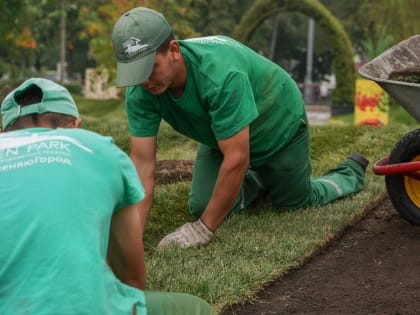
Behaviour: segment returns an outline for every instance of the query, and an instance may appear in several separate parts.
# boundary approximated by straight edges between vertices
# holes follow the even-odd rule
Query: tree
[[[10,13],[5,20],[0,21],[0,26],[6,36],[0,36],[0,59],[7,60],[2,63],[7,65],[3,71],[9,73],[12,78],[26,76],[35,73],[39,73],[46,69],[53,69],[55,70],[60,57],[60,36],[59,29],[61,13],[60,3],[55,0],[46,0],[42,1],[36,0],[7,1],[3,0],[0,4],[2,10]],[[65,46],[66,52],[77,49],[73,43],[77,40],[77,30],[81,24],[76,22],[74,12],[77,12],[77,6],[80,0],[73,0],[71,4],[66,6],[66,15],[72,18],[72,23],[68,23],[66,30],[66,39]],[[67,61],[71,57],[71,53],[67,54]],[[68,69],[71,74],[71,64],[70,62]],[[0,61],[0,72],[3,69]],[[86,55],[87,43],[84,51]],[[83,58],[78,58],[78,60],[83,60]]]
[[[420,33],[420,20],[417,15],[420,9],[420,1],[416,0],[378,0],[374,1],[366,0],[339,1],[333,0],[321,0],[322,3],[331,10],[336,17],[340,20],[350,37],[354,48],[355,52],[369,59],[380,54],[388,48],[413,35]]]
[[[12,30],[19,28],[20,15],[24,10],[24,5],[21,1],[5,0],[0,0],[0,9],[2,13],[2,19],[0,19],[0,79],[4,74],[9,73],[14,76],[16,72],[15,64],[14,60],[16,55],[16,46],[15,42],[16,38],[20,33]]]
[[[246,10],[254,1],[252,0],[199,0],[192,3],[193,8],[197,11],[199,17],[194,24],[195,29],[203,36],[216,35],[222,34],[223,35],[232,35],[233,30],[240,21],[242,15]]]
[[[139,0],[114,0],[110,1],[93,1],[82,6],[80,11],[81,13],[80,21],[82,21],[86,31],[81,33],[82,38],[89,39],[89,53],[95,59],[97,66],[107,68],[110,74],[110,79],[115,78],[116,61],[112,47],[111,36],[113,26],[121,15],[133,8],[139,6],[149,7],[163,13],[169,22],[173,22],[172,26],[177,37],[183,38],[184,37],[196,36],[197,34],[193,27],[193,23],[197,18],[196,12],[192,7],[193,0],[186,0],[174,1],[166,0],[162,1],[152,0],[145,1]]]
[[[66,2],[66,51],[67,71],[70,77],[83,76],[85,67],[105,66],[113,72],[116,64],[111,45],[112,26],[121,14],[136,6],[146,6],[162,12],[175,29],[176,37],[180,39],[189,37],[222,34],[236,36],[234,32],[247,8],[258,4],[253,0],[92,0],[74,0]],[[59,35],[60,15],[60,0],[0,0],[0,7],[3,17],[0,21],[0,74],[26,75],[33,71],[42,72],[48,69],[56,69],[60,56],[60,39]],[[335,15],[350,36],[354,52],[363,55],[377,55],[390,46],[420,31],[420,20],[416,15],[420,8],[420,0],[357,0],[347,1],[325,0],[281,0],[276,3],[279,7],[286,2],[295,6],[309,2],[322,3]],[[253,49],[280,64],[298,81],[303,80],[305,66],[307,16],[297,11],[276,10],[267,13],[267,18],[263,20],[253,32],[253,36],[247,40],[247,44]],[[319,79],[333,70],[331,65],[335,50],[330,44],[332,36],[317,22],[315,30],[314,78]],[[275,54],[269,54],[273,31],[274,16],[277,16],[278,28]],[[27,46],[28,38],[32,38],[32,44]]]
[[[353,52],[350,40],[339,22],[322,4],[315,0],[304,0],[300,1],[288,0],[277,1],[271,0],[259,0],[243,15],[241,22],[235,30],[235,34],[238,39],[245,42],[249,40],[256,28],[268,18],[280,12],[289,11],[295,11],[300,12],[312,18],[322,27],[327,31],[334,54],[333,65],[337,79],[337,85],[332,97],[333,107],[333,114],[344,111],[349,111],[353,109],[354,99],[354,83],[355,75],[353,59]]]

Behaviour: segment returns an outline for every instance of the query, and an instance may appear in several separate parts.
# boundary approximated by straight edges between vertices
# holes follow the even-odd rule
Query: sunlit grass
[[[185,222],[196,219],[188,212],[188,195],[190,183],[186,182],[156,187],[155,200],[145,234],[145,244],[148,272],[148,288],[153,290],[180,291],[198,295],[211,303],[215,313],[219,312],[224,306],[245,300],[250,297],[267,282],[302,264],[305,259],[327,243],[364,211],[365,206],[385,191],[383,177],[375,175],[369,166],[366,185],[362,192],[325,206],[286,212],[273,211],[268,201],[263,201],[252,208],[229,217],[217,231],[215,240],[205,247],[198,249],[180,249],[174,245],[163,251],[157,251],[156,246],[161,238]],[[419,126],[400,106],[391,106],[389,125],[379,128],[367,126],[359,127],[353,126],[353,115],[333,118],[340,123],[327,126],[314,126],[310,128],[311,136],[311,156],[314,175],[319,175],[346,158],[351,151],[358,151],[367,157],[372,163],[389,153],[394,144],[403,135]],[[81,111],[87,122],[89,128],[114,137],[118,145],[128,152],[129,140],[128,129],[123,107],[119,102],[107,103],[103,106],[104,117],[97,108],[91,112],[90,108],[102,106],[99,102],[95,105],[84,104]],[[194,159],[196,143],[176,134],[167,124],[162,124],[159,139],[159,159]]]

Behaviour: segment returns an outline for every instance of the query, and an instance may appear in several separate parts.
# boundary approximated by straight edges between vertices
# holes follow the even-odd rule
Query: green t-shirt
[[[134,166],[128,156],[113,143],[112,139],[81,129],[56,129],[34,128],[0,134],[0,234],[1,238],[0,255],[0,314],[34,314],[38,315],[75,314],[131,314],[133,305],[137,304],[138,314],[146,314],[144,293],[119,281],[112,272],[106,262],[111,217],[115,211],[127,205],[137,203],[145,196]]]
[[[140,137],[157,135],[160,123],[162,118],[179,132],[203,144],[217,148],[217,141],[229,138],[250,124],[250,146],[251,164],[256,165],[262,164],[268,158],[287,144],[298,129],[304,112],[304,105],[301,93],[293,80],[282,68],[233,39],[223,36],[213,36],[179,41],[183,55],[186,61],[187,79],[185,91],[182,97],[176,99],[169,89],[157,97],[139,86],[128,87],[126,94],[126,105],[131,135]]]

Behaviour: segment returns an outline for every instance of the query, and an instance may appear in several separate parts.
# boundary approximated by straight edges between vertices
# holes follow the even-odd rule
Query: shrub
[[[64,85],[68,90],[71,94],[78,95],[82,95],[83,87],[81,83],[74,81],[75,82],[65,83]]]

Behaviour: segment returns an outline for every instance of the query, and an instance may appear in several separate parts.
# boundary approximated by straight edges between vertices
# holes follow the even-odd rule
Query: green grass
[[[243,301],[251,297],[269,281],[286,273],[292,268],[300,266],[306,259],[329,241],[363,212],[365,206],[385,190],[383,177],[374,174],[369,166],[367,173],[366,185],[362,192],[325,206],[286,212],[273,211],[268,201],[263,201],[252,208],[229,217],[217,232],[215,240],[205,247],[184,249],[172,246],[162,251],[156,251],[156,245],[163,236],[185,222],[194,219],[187,211],[190,182],[185,182],[157,187],[154,204],[145,233],[145,244],[148,274],[148,288],[154,290],[187,292],[202,297],[210,303],[217,314],[224,306]],[[418,124],[399,106],[391,106],[389,125],[379,128],[368,126],[353,127],[353,116],[334,117],[334,125],[311,127],[311,155],[313,167],[313,175],[319,175],[344,159],[353,150],[364,154],[372,163],[388,154],[395,143],[404,134],[416,128]],[[128,128],[121,101],[103,102],[82,101],[81,113],[90,128],[115,137],[117,142],[124,150],[128,150]],[[167,125],[163,123],[159,140],[159,159],[193,159],[196,144],[172,131]]]
[[[129,153],[129,132],[124,102],[123,100],[107,100],[101,101],[88,99],[81,97],[75,97],[75,101],[77,102],[82,120],[82,128],[96,131],[104,135],[111,135],[114,139],[115,143],[126,152]],[[158,150],[157,157],[159,160],[168,159],[194,159],[197,145],[195,142],[185,137],[174,132],[172,128],[163,121],[159,129],[158,145]]]

